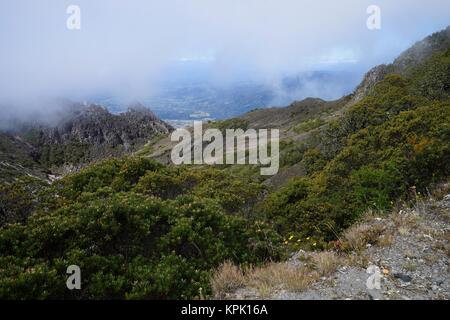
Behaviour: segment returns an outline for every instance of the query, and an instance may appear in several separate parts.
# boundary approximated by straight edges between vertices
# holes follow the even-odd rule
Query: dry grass
[[[405,236],[409,234],[410,233],[410,229],[408,227],[404,226],[400,226],[398,229],[398,233],[403,236]]]
[[[359,222],[345,231],[339,240],[340,248],[345,250],[338,253],[333,251],[315,252],[310,252],[299,257],[300,267],[287,263],[268,263],[262,266],[249,268],[245,270],[228,262],[224,263],[216,272],[213,277],[211,283],[215,298],[224,298],[229,293],[234,293],[238,289],[244,287],[255,291],[259,297],[269,297],[281,290],[296,292],[305,290],[314,282],[325,276],[333,274],[339,266],[345,265],[366,268],[369,262],[369,258],[365,249],[368,244],[382,246],[390,246],[398,235],[405,236],[417,233],[426,234],[441,241],[434,244],[435,251],[443,251],[450,257],[450,232],[438,232],[432,229],[428,230],[422,226],[423,213],[433,205],[432,199],[426,202],[418,201],[410,209],[403,207],[404,209],[397,208],[388,216],[382,219],[377,212],[368,211]],[[450,184],[445,184],[431,194],[432,198],[439,199],[450,192]],[[412,262],[408,262],[403,265],[403,269],[407,271],[413,271],[418,267]],[[432,254],[425,257],[426,264],[435,264],[437,257]],[[415,258],[414,252],[406,251],[404,257]]]
[[[297,267],[283,263],[270,263],[264,266],[255,268],[249,271],[246,278],[248,286],[257,290],[260,296],[267,296],[267,292],[272,293],[277,290],[281,289],[285,289],[289,291],[296,292],[304,290],[316,278],[316,274],[310,272],[305,268]]]
[[[345,264],[349,266],[361,267],[362,268],[367,268],[368,262],[369,264],[369,259],[367,255],[363,252],[357,252],[359,253],[353,252],[346,256],[346,259]]]
[[[220,299],[226,298],[227,294],[234,293],[238,288],[245,287],[255,290],[259,296],[264,298],[268,297],[277,291],[282,289],[294,292],[301,291],[305,289],[315,280],[319,278],[319,274],[315,271],[305,267],[298,267],[284,263],[276,263],[272,262],[258,267],[248,268],[244,271],[239,267],[227,262],[217,269],[212,278],[211,283],[213,293],[215,298]]]
[[[394,223],[396,227],[399,234],[405,236],[403,235],[408,235],[412,230],[416,229],[420,220],[420,216],[417,213],[417,211],[408,211],[400,210],[397,212],[395,212],[391,214],[391,219]]]
[[[304,265],[298,266],[287,263],[279,263],[271,262],[261,266],[243,269],[228,262],[226,262],[219,267],[213,276],[211,281],[214,297],[220,299],[226,298],[228,294],[235,292],[238,289],[243,287],[253,289],[259,297],[266,298],[281,290],[286,290],[292,292],[298,292],[307,289],[312,283],[321,277],[331,275],[343,263],[343,259],[337,253],[330,251],[309,253]]]
[[[230,262],[226,261],[217,269],[213,276],[211,280],[211,286],[215,297],[221,299],[227,296],[225,294],[232,292],[241,287],[245,285],[244,275],[242,271],[239,267],[235,265]]]
[[[325,251],[321,252],[317,252],[312,255],[312,261],[314,268],[320,276],[327,276],[331,274],[336,271],[336,270],[342,262],[341,258],[334,252],[330,251]]]
[[[432,265],[436,264],[439,260],[439,256],[438,256],[435,254],[428,254],[424,256],[424,258],[425,262],[429,265]]]
[[[349,248],[355,251],[359,251],[364,249],[367,244],[376,244],[386,228],[382,223],[362,222],[351,227],[344,232],[342,240],[344,246]]]
[[[368,212],[363,221],[348,229],[343,235],[342,241],[343,245],[353,250],[357,254],[344,257],[332,251],[314,252],[310,253],[303,257],[302,266],[297,266],[287,263],[268,263],[263,266],[254,267],[243,270],[239,267],[227,262],[217,269],[211,281],[213,291],[215,298],[222,298],[242,287],[255,290],[260,297],[268,297],[276,292],[280,290],[287,290],[293,292],[302,291],[309,287],[311,283],[317,280],[321,277],[328,276],[336,271],[339,266],[344,264],[355,265],[366,265],[367,259],[362,251],[369,243],[374,244],[380,241],[381,235],[381,243],[385,245],[389,244],[392,240],[391,235],[382,235],[386,230],[385,222],[377,220],[372,212]]]
[[[434,187],[431,194],[432,198],[440,200],[441,199],[446,195],[450,193],[450,182],[446,183],[441,183]]]
[[[388,232],[380,236],[377,243],[379,246],[384,247],[390,246],[394,241],[394,236],[393,234]]]

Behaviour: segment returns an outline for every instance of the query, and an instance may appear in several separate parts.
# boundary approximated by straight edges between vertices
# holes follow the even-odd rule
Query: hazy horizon
[[[357,1],[345,0],[338,3],[330,0],[317,4],[313,2],[288,0],[274,1],[242,0],[238,1],[172,0],[162,2],[135,0],[125,1],[111,0],[87,1],[16,0],[0,3],[0,103],[5,109],[8,103],[31,104],[39,98],[63,98],[79,100],[106,97],[122,101],[150,101],[160,96],[169,88],[204,84],[222,90],[244,83],[263,84],[276,92],[284,78],[318,71],[347,75],[344,79],[339,78],[339,85],[311,80],[302,90],[287,98],[314,96],[328,99],[338,97],[356,85],[367,70],[380,63],[389,63],[404,50],[427,35],[445,28],[450,20],[450,2],[442,0],[430,0],[425,7],[421,1]],[[376,3],[381,9],[381,30],[370,30],[366,27],[367,7]],[[69,30],[65,24],[70,15],[65,12],[69,5],[78,5],[81,10],[81,30]]]

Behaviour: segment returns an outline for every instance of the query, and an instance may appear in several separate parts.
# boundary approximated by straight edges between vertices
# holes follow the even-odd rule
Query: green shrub
[[[279,245],[281,239],[265,222],[229,214],[258,192],[258,185],[238,180],[217,169],[193,170],[165,167],[147,159],[129,158],[107,160],[62,179],[52,188],[59,196],[50,206],[38,207],[25,224],[9,224],[0,229],[0,298],[39,298],[93,299],[118,298],[141,299],[193,298],[210,293],[209,284],[210,271],[227,259],[238,263],[258,263],[266,259],[279,257],[282,252]],[[73,263],[81,267],[82,274],[82,290],[68,291],[65,286],[66,268]],[[29,209],[29,203],[18,203]],[[213,189],[213,184],[218,185],[220,190]]]
[[[310,131],[319,127],[325,124],[327,122],[324,120],[319,118],[317,119],[311,119],[301,123],[293,128],[293,131],[298,134]]]
[[[438,96],[434,94],[427,97],[413,95],[416,89],[415,83],[423,80],[415,73],[416,78],[408,79],[398,75],[390,75],[376,85],[371,94],[347,110],[341,119],[333,122],[323,131],[322,140],[317,149],[310,149],[304,152],[301,163],[310,177],[303,179],[294,179],[283,188],[270,195],[259,207],[262,216],[273,221],[277,230],[283,234],[291,232],[299,233],[300,238],[307,235],[320,240],[332,240],[336,234],[352,224],[366,210],[371,207],[388,211],[395,199],[407,196],[407,192],[412,186],[423,192],[430,183],[446,178],[450,171],[450,129],[447,122],[450,117],[450,103],[433,101]],[[427,70],[431,72],[436,65],[432,64],[418,67],[425,75]],[[445,86],[437,85],[433,87],[445,96]]]

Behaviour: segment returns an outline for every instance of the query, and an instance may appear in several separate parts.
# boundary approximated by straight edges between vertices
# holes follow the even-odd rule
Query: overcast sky
[[[22,97],[33,98],[39,96],[80,96],[108,92],[131,99],[149,96],[155,92],[169,70],[179,70],[173,66],[190,63],[193,76],[197,65],[206,66],[213,82],[225,84],[243,79],[269,79],[307,70],[356,70],[360,73],[377,64],[392,61],[399,53],[430,33],[444,28],[450,23],[450,1],[446,0],[338,0],[307,1],[295,0],[70,0],[0,0],[0,100]],[[381,8],[381,30],[371,31],[366,27],[367,7],[373,3]],[[81,7],[81,30],[70,30],[66,28],[67,7],[72,4]]]

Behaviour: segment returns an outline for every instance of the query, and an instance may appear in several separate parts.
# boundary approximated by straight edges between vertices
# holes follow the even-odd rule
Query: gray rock
[[[400,273],[396,273],[392,275],[394,276],[394,277],[404,282],[410,282],[412,281],[412,277],[408,275]]]

